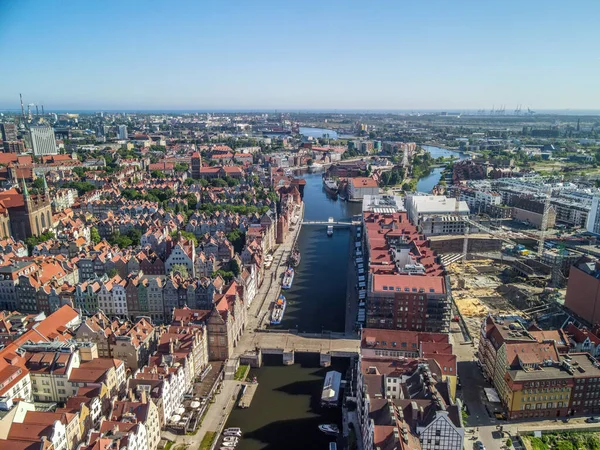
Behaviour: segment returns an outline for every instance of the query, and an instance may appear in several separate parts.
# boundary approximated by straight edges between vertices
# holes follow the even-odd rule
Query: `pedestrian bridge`
[[[336,221],[332,222],[326,221],[304,221],[303,220],[302,225],[314,225],[327,226],[331,225],[335,227],[348,227],[353,226],[360,225],[360,222],[350,221]]]

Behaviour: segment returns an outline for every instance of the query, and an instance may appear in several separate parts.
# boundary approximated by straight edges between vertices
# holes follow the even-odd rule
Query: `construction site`
[[[456,319],[464,324],[465,338],[475,339],[479,336],[481,324],[487,315],[510,317],[518,317],[525,321],[551,327],[561,326],[565,322],[572,319],[562,306],[565,293],[564,286],[572,259],[581,256],[569,252],[563,247],[556,249],[553,244],[545,243],[547,219],[548,195],[541,232],[529,250],[503,229],[492,229],[468,219],[464,219],[471,227],[479,229],[479,234],[469,235],[469,226],[463,238],[463,253],[444,253],[442,259],[450,276]],[[458,242],[434,243],[440,247],[444,245],[456,251]],[[481,250],[495,250],[483,253]],[[462,237],[455,236],[457,242]],[[471,247],[476,243],[477,250]]]

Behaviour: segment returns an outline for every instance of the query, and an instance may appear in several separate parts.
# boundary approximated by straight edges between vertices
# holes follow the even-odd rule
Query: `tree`
[[[189,278],[188,270],[186,265],[182,264],[174,264],[171,268],[171,273],[179,272],[182,278],[186,279]]]
[[[184,163],[176,163],[174,167],[174,169],[175,171],[180,173],[185,172],[188,170],[188,165]]]
[[[170,234],[172,238],[178,238],[180,233],[184,239],[193,241],[196,246],[198,245],[198,241],[196,237],[193,232],[183,231],[184,230],[178,231],[177,230],[172,232]]]
[[[90,237],[91,241],[95,244],[97,244],[101,241],[101,237],[96,227],[92,227],[90,231]]]
[[[241,253],[244,247],[246,239],[246,235],[238,229],[236,229],[228,233],[226,237],[233,246],[236,253]]]
[[[39,177],[35,179],[33,183],[33,187],[39,192],[43,191],[44,185],[44,181],[43,177]]]
[[[80,196],[88,192],[96,189],[95,185],[91,183],[87,182],[82,182],[78,181],[76,182],[69,182],[64,184],[63,187],[68,188],[73,188],[77,190],[78,194]]]
[[[511,438],[509,438],[506,440],[506,444],[507,448],[511,448],[512,446],[512,442]]]
[[[218,276],[222,277],[226,283],[228,283],[232,281],[234,277],[234,275],[232,272],[223,270],[224,269],[219,269],[211,274],[211,277],[214,278]]]
[[[137,246],[141,243],[140,242],[142,234],[140,230],[135,228],[131,228],[126,234],[129,239],[131,239],[132,244],[130,245]]]
[[[118,272],[116,268],[112,268],[107,272],[107,276],[110,278],[112,278],[118,274]]]
[[[126,248],[132,245],[132,241],[128,236],[124,235],[121,235],[118,231],[114,233],[108,238],[108,242],[112,245],[115,245],[121,248]]]
[[[241,269],[236,259],[231,259],[228,264],[229,271],[233,274],[233,278],[239,276]]]
[[[312,166],[314,163],[313,159],[308,159],[307,164],[308,166]]]
[[[196,195],[191,193],[186,196],[187,201],[188,209],[196,209],[196,208],[198,201]]]
[[[85,168],[81,167],[76,167],[72,169],[72,172],[79,176],[81,178],[83,178],[85,174],[86,170]]]
[[[25,244],[26,244],[30,253],[36,245],[45,242],[54,238],[55,236],[53,232],[52,231],[48,231],[38,236],[34,236],[30,237],[25,240]]]
[[[163,172],[159,170],[153,170],[151,173],[151,177],[154,178],[162,179],[166,178],[166,174]]]

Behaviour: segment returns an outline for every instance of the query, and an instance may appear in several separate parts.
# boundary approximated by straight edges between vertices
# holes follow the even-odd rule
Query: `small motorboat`
[[[223,436],[229,437],[233,437],[238,438],[242,437],[242,432],[240,431],[224,431],[223,434]]]
[[[239,438],[234,436],[227,436],[223,438],[224,442],[230,442],[238,444]]]
[[[334,424],[323,424],[318,426],[319,430],[326,434],[331,435],[338,435],[339,433],[339,428]]]
[[[237,441],[235,442],[223,442],[222,445],[222,449],[223,447],[228,448],[233,448],[237,445]]]
[[[240,428],[236,427],[232,427],[225,429],[224,432],[235,432],[240,433],[243,431]]]

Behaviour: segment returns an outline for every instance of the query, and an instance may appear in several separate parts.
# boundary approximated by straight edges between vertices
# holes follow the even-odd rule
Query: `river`
[[[308,137],[319,138],[327,138],[335,140],[338,139],[338,133],[333,130],[319,128],[307,127],[300,127],[299,130],[300,134]]]
[[[444,168],[439,167],[431,169],[430,174],[420,179],[417,184],[417,191],[419,192],[430,193],[435,185],[439,183]],[[422,145],[423,149],[430,153],[433,158],[457,156],[459,160],[465,159],[468,156],[463,153],[445,149],[438,147],[426,145]]]
[[[323,381],[327,371],[335,369],[345,374],[349,360],[333,358],[331,368],[325,369],[319,367],[319,354],[300,354],[296,353],[294,366],[283,366],[281,356],[265,355],[262,368],[252,370],[249,377],[257,377],[259,386],[249,409],[234,409],[227,422],[226,427],[240,427],[244,434],[236,450],[283,449],[327,449],[328,442],[334,440],[319,431],[317,425],[325,423],[337,423],[341,428],[341,409],[322,409],[319,404]],[[344,331],[349,239],[349,228],[335,228],[333,236],[327,237],[325,225],[315,226],[307,225],[302,227],[298,240],[302,258],[296,272],[292,288],[284,293],[288,302],[281,328],[317,332],[324,330]],[[305,220],[347,219],[360,212],[362,204],[330,199],[322,189],[322,173],[302,174],[306,182],[304,193],[305,211]]]

